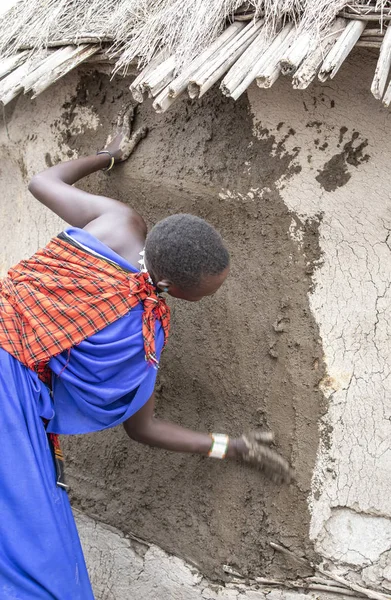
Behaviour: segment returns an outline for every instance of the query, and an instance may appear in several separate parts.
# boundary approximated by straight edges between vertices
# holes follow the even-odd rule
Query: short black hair
[[[174,214],[157,223],[151,230],[147,237],[145,247],[145,256],[147,267],[157,280],[167,279],[173,284],[183,289],[188,289],[198,286],[204,276],[221,274],[229,265],[229,254],[219,233],[211,225],[201,218],[188,214]]]

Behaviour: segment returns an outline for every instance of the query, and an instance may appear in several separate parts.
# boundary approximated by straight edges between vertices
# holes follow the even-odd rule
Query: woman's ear
[[[164,280],[158,282],[157,285],[158,288],[161,292],[168,293],[171,285],[171,281],[170,283],[169,281],[164,279]]]

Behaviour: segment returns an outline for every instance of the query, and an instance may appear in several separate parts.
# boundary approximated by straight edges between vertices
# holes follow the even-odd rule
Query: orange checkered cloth
[[[9,270],[7,277],[0,282],[0,346],[26,366],[38,372],[54,356],[78,344],[120,318],[139,303],[143,303],[142,330],[146,360],[157,365],[155,342],[155,320],[159,319],[163,328],[166,343],[170,325],[170,311],[163,298],[156,293],[156,289],[145,272],[132,273],[109,261],[94,255],[62,238],[61,234],[28,260],[22,261]]]

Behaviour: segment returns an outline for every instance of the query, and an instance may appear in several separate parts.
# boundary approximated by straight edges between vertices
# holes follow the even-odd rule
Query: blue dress
[[[83,554],[66,491],[56,485],[56,475],[52,456],[42,418],[49,420],[48,431],[63,434],[87,433],[112,427],[125,421],[144,405],[152,394],[157,371],[146,362],[141,327],[142,308],[140,304],[114,323],[84,341],[69,351],[51,359],[49,365],[53,373],[52,395],[35,373],[24,366],[4,350],[0,348],[0,393],[1,397],[0,426],[1,453],[0,468],[0,599],[20,600],[90,600],[94,598],[84,560]],[[85,247],[133,272],[138,270],[86,231],[70,227],[66,233]],[[156,352],[159,359],[164,340],[161,324],[156,321]]]

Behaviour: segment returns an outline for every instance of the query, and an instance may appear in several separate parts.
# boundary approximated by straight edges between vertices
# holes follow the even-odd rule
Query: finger
[[[127,105],[124,110],[122,118],[121,131],[124,136],[129,137],[131,132],[133,119],[134,117],[134,107],[131,105]]]
[[[117,131],[120,131],[122,128],[124,119],[125,109],[126,108],[125,105],[122,105],[122,106],[118,113],[117,122]]]
[[[129,128],[129,130],[131,130],[135,114],[135,108],[131,103],[127,108],[124,117],[124,121]]]
[[[141,140],[141,139],[145,138],[148,132],[148,127],[144,126],[140,128],[135,132],[134,132],[130,138],[125,138],[121,143],[120,147],[121,153],[123,158],[121,159],[125,160],[131,155],[137,145]]]
[[[272,431],[258,430],[254,430],[244,434],[251,442],[255,441],[259,441],[263,443],[269,443],[274,440],[274,434]]]
[[[284,483],[289,484],[294,480],[294,472],[290,467],[286,469],[279,471],[269,467],[263,468],[261,466],[261,469],[269,479],[275,483],[280,484]]]
[[[111,144],[111,143],[113,139],[113,135],[111,133],[107,138],[106,140],[105,147]]]
[[[289,474],[283,476],[279,474],[274,473],[272,474],[271,474],[269,478],[270,478],[272,482],[278,485],[286,484],[290,484],[292,482],[292,478]]]
[[[293,472],[288,462],[279,453],[265,445],[261,445],[252,445],[249,449],[248,455],[243,457],[246,460],[258,466],[268,477],[279,481],[290,482],[293,476]]]
[[[128,112],[131,105],[128,103],[124,103],[120,109],[117,116],[116,125],[117,131],[121,131],[124,125],[125,120],[126,122],[126,117]]]
[[[290,466],[288,462],[280,455],[276,451],[272,451],[263,456],[263,460],[261,464],[262,468],[268,476],[273,480],[277,482],[281,482],[290,483],[292,479],[293,475],[293,471]]]
[[[148,127],[144,126],[142,126],[133,133],[130,139],[131,144],[133,145],[133,150],[137,144],[143,139],[145,138],[148,132]]]
[[[266,444],[270,445],[274,440],[274,433],[270,431],[254,431],[244,434],[242,437],[246,444],[247,448],[250,448],[254,444]]]
[[[250,437],[251,434],[243,434],[241,437],[241,438],[245,444],[248,450],[250,450],[251,446],[251,442]]]
[[[275,437],[273,432],[269,431],[258,431],[254,433],[255,440],[261,443],[267,444],[271,444],[274,441]]]

